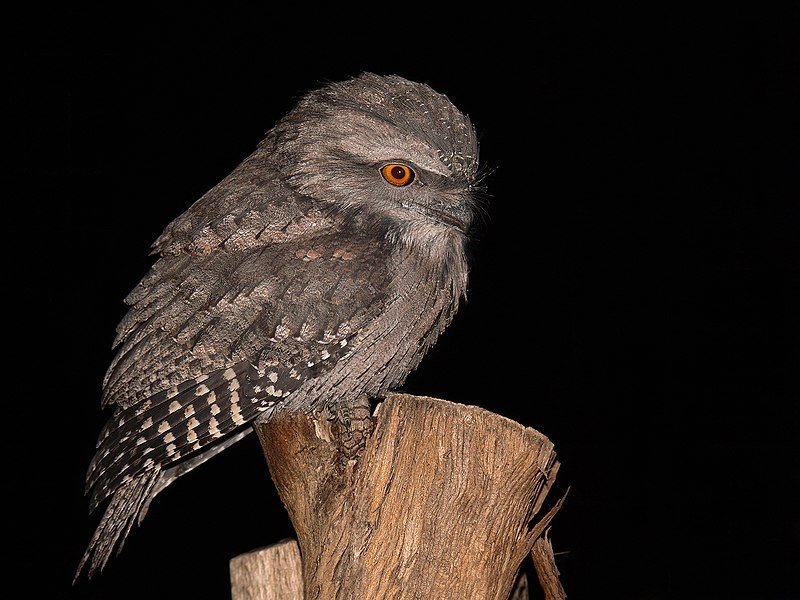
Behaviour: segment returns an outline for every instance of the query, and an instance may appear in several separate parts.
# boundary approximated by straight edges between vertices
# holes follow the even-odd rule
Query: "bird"
[[[433,87],[395,75],[362,72],[345,80],[330,81],[297,95],[295,105],[267,131],[252,153],[164,229],[152,246],[153,265],[124,300],[128,307],[115,332],[114,355],[103,379],[100,407],[113,412],[101,431],[85,478],[91,513],[107,504],[74,576],[101,572],[114,552],[119,553],[134,524],[140,525],[154,497],[178,478],[242,439],[256,424],[287,412],[333,416],[402,386],[466,301],[470,265],[469,244],[483,189],[476,131],[469,117]]]

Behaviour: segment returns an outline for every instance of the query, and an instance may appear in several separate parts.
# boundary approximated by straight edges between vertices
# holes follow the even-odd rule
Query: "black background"
[[[254,439],[248,439],[174,484],[156,500],[147,517],[100,577],[71,586],[72,575],[100,515],[89,516],[82,481],[101,425],[100,386],[125,297],[150,266],[149,246],[166,224],[235,167],[304,90],[367,70],[422,80],[448,96],[478,125],[489,193],[485,220],[475,231],[469,301],[404,390],[480,406],[540,430],[554,442],[562,466],[552,498],[571,490],[550,531],[569,598],[800,598],[798,488],[798,208],[798,10],[770,12],[587,8],[510,10],[449,4],[448,13],[413,5],[375,6],[360,16],[316,8],[173,12],[141,5],[111,13],[44,9],[10,21],[15,71],[5,90],[13,132],[5,199],[5,290],[4,431],[12,434],[5,452],[7,586],[18,581],[36,598],[227,598],[229,558],[293,534]]]

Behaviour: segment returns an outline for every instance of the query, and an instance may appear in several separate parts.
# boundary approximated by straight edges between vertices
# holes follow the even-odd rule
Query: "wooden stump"
[[[302,566],[299,549],[296,540],[288,539],[264,548],[240,555],[230,561],[231,589],[232,600],[303,600]]]
[[[294,526],[301,552],[304,598],[328,600],[411,598],[440,599],[508,599],[524,557],[530,555],[561,503],[533,524],[560,466],[550,441],[537,431],[483,409],[426,397],[394,394],[380,404],[375,416],[357,415],[343,428],[337,422],[306,415],[286,415],[256,427],[273,480]],[[549,568],[547,598],[564,598],[553,563]],[[532,555],[537,568],[553,559],[549,544],[537,547],[544,560]],[[274,597],[239,590],[232,600]],[[353,444],[354,432],[364,434],[366,443]]]

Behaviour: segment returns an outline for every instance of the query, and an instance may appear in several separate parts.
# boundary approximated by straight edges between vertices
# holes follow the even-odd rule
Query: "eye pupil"
[[[386,181],[391,184],[398,187],[406,186],[412,182],[414,178],[414,171],[408,166],[401,164],[389,164],[381,168],[381,173]]]

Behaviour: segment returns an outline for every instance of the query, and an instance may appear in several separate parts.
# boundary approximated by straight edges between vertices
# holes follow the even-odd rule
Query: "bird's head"
[[[426,85],[413,82],[398,76],[382,76],[366,73],[347,81],[330,84],[306,95],[276,126],[271,137],[280,167],[292,187],[317,201],[332,213],[362,228],[374,228],[375,232],[392,241],[415,245],[431,244],[439,240],[464,239],[473,220],[478,169],[478,145],[473,124],[447,98]]]

